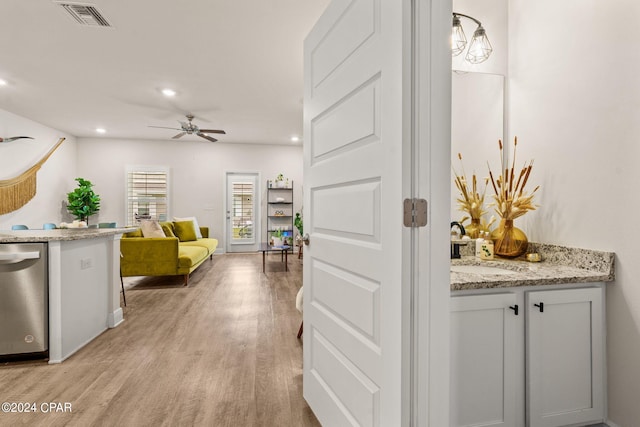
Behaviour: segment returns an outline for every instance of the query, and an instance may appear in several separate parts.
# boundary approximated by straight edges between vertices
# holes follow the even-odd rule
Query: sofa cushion
[[[160,226],[162,227],[163,233],[164,231],[166,237],[177,237],[174,232],[173,222],[166,222],[160,222]]]
[[[194,225],[193,221],[179,221],[174,223],[174,227],[175,233],[181,242],[195,241],[197,239]]]
[[[142,220],[140,224],[140,228],[144,237],[146,238],[150,238],[154,237],[158,238],[162,237],[166,237],[164,232],[158,221],[150,220]]]
[[[208,252],[205,248],[197,246],[186,246],[180,243],[178,253],[178,268],[184,268],[189,269],[201,261],[208,256]]]
[[[193,222],[195,230],[196,236],[199,239],[204,237],[201,233],[197,219],[193,216],[189,217],[174,217],[173,220],[174,222],[191,221]]]
[[[218,243],[217,239],[209,238],[201,238],[203,239],[198,239],[194,241],[182,242],[180,243],[180,247],[190,246],[201,247],[207,249],[208,253],[212,253],[216,250]]]

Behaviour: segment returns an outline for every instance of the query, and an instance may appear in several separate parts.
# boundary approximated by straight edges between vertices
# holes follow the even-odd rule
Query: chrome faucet
[[[453,243],[452,241],[451,246],[451,259],[457,259],[461,257],[459,250],[461,244],[459,243]],[[460,232],[460,236],[462,236],[466,234],[465,228],[464,228],[462,224],[456,221],[452,221],[454,222],[451,222],[450,229],[451,229],[455,226],[457,226]]]

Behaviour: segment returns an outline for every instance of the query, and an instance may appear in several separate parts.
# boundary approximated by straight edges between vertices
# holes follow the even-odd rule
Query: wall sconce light
[[[463,52],[467,44],[466,37],[460,21],[460,17],[464,17],[473,21],[478,25],[475,31],[465,58],[465,60],[473,64],[478,64],[487,60],[492,52],[492,47],[486,35],[486,31],[482,26],[481,22],[470,16],[464,14],[453,12],[452,35],[452,56],[456,56]]]

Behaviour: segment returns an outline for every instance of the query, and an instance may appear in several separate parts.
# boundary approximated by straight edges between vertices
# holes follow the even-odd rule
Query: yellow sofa
[[[124,234],[121,240],[121,273],[123,277],[138,276],[161,276],[180,275],[184,276],[184,286],[188,285],[189,275],[208,258],[211,259],[218,244],[217,239],[209,238],[209,227],[199,227],[203,237],[192,241],[179,241],[179,237],[162,237],[144,238],[140,230]],[[161,222],[160,224],[167,235],[172,234],[168,231],[173,231],[173,222]]]

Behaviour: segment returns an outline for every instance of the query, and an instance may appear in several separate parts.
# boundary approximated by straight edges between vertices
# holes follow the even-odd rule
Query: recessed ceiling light
[[[106,129],[102,128],[96,128],[95,131],[100,134],[102,134],[106,133]]]
[[[162,94],[167,97],[172,97],[176,95],[176,91],[173,90],[168,88],[164,88],[166,89],[162,89]]]
[[[297,136],[293,136],[290,138],[291,142],[299,142],[300,140],[301,139]]]
[[[6,86],[8,84],[7,81],[6,81],[2,79],[0,79],[0,86]]]

